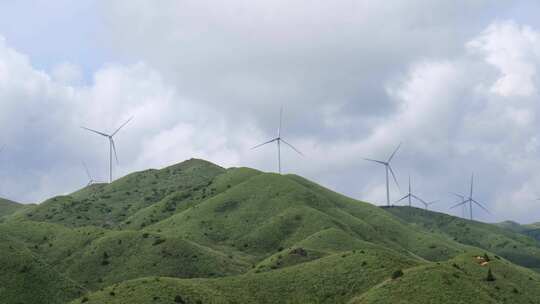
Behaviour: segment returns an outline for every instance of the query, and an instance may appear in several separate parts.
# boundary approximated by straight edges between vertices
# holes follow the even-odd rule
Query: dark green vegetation
[[[521,225],[517,223],[510,221],[506,221],[501,223],[497,224],[499,226],[506,229],[523,234],[536,239],[536,240],[540,241],[540,222],[527,225]]]
[[[460,243],[478,247],[502,256],[516,264],[533,269],[540,269],[540,242],[519,232],[503,228],[499,225],[495,225],[474,221],[464,219],[437,212],[427,211],[423,209],[403,207],[392,207],[386,209],[391,213],[403,220],[403,222],[416,227],[420,227],[431,232],[445,235]]]
[[[269,174],[246,168],[225,169],[201,160],[190,160],[167,168],[133,173],[110,184],[95,184],[66,196],[53,197],[39,205],[7,211],[0,227],[0,303],[316,303],[540,303],[540,275],[532,270],[540,267],[540,243],[518,231],[406,207],[384,209],[345,197],[295,175]],[[487,281],[489,268],[493,280]]]
[[[2,221],[3,217],[10,215],[16,212],[24,209],[28,207],[27,206],[22,204],[17,203],[12,201],[0,198],[0,221]]]

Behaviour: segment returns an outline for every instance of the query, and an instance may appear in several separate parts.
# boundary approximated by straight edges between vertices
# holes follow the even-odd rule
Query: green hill
[[[14,202],[6,199],[0,198],[0,221],[1,221],[3,217],[10,215],[25,208],[25,205]]]
[[[411,226],[420,227],[431,232],[447,235],[457,242],[488,250],[501,256],[519,265],[533,269],[540,270],[540,243],[534,239],[508,229],[502,228],[497,225],[489,224],[476,221],[472,221],[442,213],[411,207],[392,207],[385,209],[389,212],[398,217]]]
[[[540,293],[540,284],[530,287],[522,281],[525,276],[534,283],[540,282],[538,274],[517,265],[538,269],[540,248],[536,241],[520,233],[492,225],[455,219],[447,215],[395,208],[385,209],[338,194],[296,175],[279,175],[246,168],[225,169],[203,160],[192,159],[163,169],[132,173],[110,184],[94,184],[67,195],[51,198],[38,205],[11,212],[0,225],[0,234],[5,240],[2,249],[10,253],[0,258],[0,283],[10,284],[10,290],[0,289],[0,303],[333,303],[383,301],[381,295],[388,284],[403,281],[403,290],[432,276],[438,280],[451,276],[450,283],[473,290],[469,295],[490,303],[504,299],[508,286],[528,286],[531,296]],[[499,286],[505,291],[495,295],[485,290],[486,283],[481,279],[486,269],[471,262],[473,256],[485,253],[493,256],[492,267],[497,276],[505,275],[506,283]],[[392,274],[404,271],[403,279],[391,280]],[[464,277],[463,281],[453,281],[456,275]],[[23,293],[21,300],[16,299],[16,293]],[[8,283],[12,276],[18,283]],[[521,301],[530,298],[514,296]]]
[[[402,277],[385,281],[349,302],[353,304],[404,303],[426,304],[431,303],[526,303],[540,303],[540,277],[537,273],[517,266],[496,256],[487,255],[490,260],[486,263],[481,252],[464,254],[443,263],[423,265],[405,270]],[[493,281],[487,280],[490,269],[493,277]]]
[[[540,242],[540,222],[526,225],[522,225],[518,223],[510,221],[504,221],[506,222],[498,223],[497,225],[503,228],[516,232],[526,235],[535,239]]]

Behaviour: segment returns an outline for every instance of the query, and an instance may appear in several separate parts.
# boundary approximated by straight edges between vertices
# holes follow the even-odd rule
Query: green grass
[[[0,234],[0,303],[4,303],[8,304],[15,303],[57,304],[66,303],[71,300],[80,296],[89,291],[84,288],[61,273],[57,271],[55,266],[48,263],[36,255],[15,239],[13,239],[4,234]]]
[[[437,299],[439,303],[463,303],[474,298],[479,303],[525,303],[537,294],[538,275],[531,270],[540,270],[538,242],[517,229],[463,220],[443,214],[408,208],[382,208],[346,197],[298,176],[266,173],[247,168],[223,168],[202,160],[192,159],[170,167],[133,173],[110,184],[94,184],[67,195],[54,197],[38,205],[11,207],[0,220],[0,235],[3,239],[0,261],[0,283],[10,288],[0,287],[0,303],[203,303],[382,303],[386,302],[414,303],[414,289],[426,294],[421,303],[430,303],[428,299]],[[499,288],[491,291],[490,284],[480,280],[486,270],[470,258],[478,252],[501,256],[491,266],[496,277],[502,277]],[[530,296],[504,293],[514,286],[530,289]],[[392,274],[403,270],[404,276],[392,280]],[[434,292],[450,282],[448,291]]]
[[[96,184],[82,189],[70,195],[54,197],[25,212],[20,216],[36,221],[44,221],[57,223],[72,227],[80,227],[89,225],[107,228],[113,228],[121,226],[131,216],[143,209],[169,197],[174,194],[187,193],[188,197],[177,196],[172,200],[172,204],[182,204],[183,200],[195,196],[204,199],[206,195],[212,195],[211,191],[201,193],[212,181],[218,175],[226,171],[222,167],[203,161],[194,159],[159,170],[148,170],[128,175],[110,184]],[[152,218],[145,222],[141,222],[139,228],[152,223]]]
[[[471,303],[539,303],[540,295],[540,275],[529,270],[517,266],[493,255],[487,255],[490,259],[487,265],[482,266],[477,257],[485,254],[480,251],[463,254],[444,263],[432,263],[407,269],[402,277],[392,280],[386,280],[374,288],[350,301],[351,304],[402,303],[460,303],[464,304]],[[486,281],[488,269],[492,271],[495,281]]]
[[[540,268],[540,243],[534,239],[513,231],[491,224],[468,220],[452,216],[442,213],[427,211],[423,209],[406,207],[394,207],[385,209],[400,218],[411,226],[420,227],[430,232],[447,235],[457,242],[484,249],[495,253],[519,265],[535,269]]]
[[[499,223],[497,224],[499,227],[523,234],[535,239],[540,242],[540,222],[526,225],[521,225],[518,223],[507,221],[505,222]]]
[[[25,205],[12,201],[6,199],[0,198],[0,222],[1,222],[3,218],[25,209],[26,208],[30,207],[29,205]]]
[[[406,268],[418,265],[418,261],[403,256],[386,250],[365,249],[360,251],[335,254],[310,262],[273,271],[256,274],[249,274],[219,279],[205,279],[185,280],[166,278],[147,278],[127,282],[107,288],[102,291],[86,296],[88,303],[161,303],[174,303],[174,297],[179,296],[187,303],[232,303],[344,303],[355,295],[368,290],[390,276],[395,269]],[[80,303],[79,299],[73,303]]]

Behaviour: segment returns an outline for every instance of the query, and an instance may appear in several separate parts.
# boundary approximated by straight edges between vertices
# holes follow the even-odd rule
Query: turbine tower
[[[118,158],[117,154],[114,140],[114,136],[128,123],[134,118],[132,117],[131,117],[113,132],[114,133],[109,134],[91,129],[83,126],[81,128],[105,137],[108,139],[109,143],[109,183],[112,183],[112,179],[113,179],[112,175],[113,167],[112,169],[113,157],[113,151],[117,163],[118,165]]]
[[[280,110],[280,114],[279,125],[277,133],[277,137],[274,138],[268,141],[258,145],[251,148],[252,150],[273,142],[277,142],[278,162],[278,173],[281,174],[281,142],[282,142],[288,146],[300,155],[303,156],[303,154],[291,144],[286,141],[286,140],[282,138],[281,134],[282,124],[282,117],[283,109],[281,106]]]
[[[385,166],[386,180],[386,186],[387,202],[387,206],[390,206],[390,202],[389,183],[389,173],[391,173],[392,177],[398,188],[399,190],[399,185],[396,178],[391,166],[390,163],[393,158],[400,147],[402,143],[400,143],[390,156],[387,161],[383,161],[365,158],[363,159],[365,160],[377,163]]]
[[[426,202],[414,194],[412,193],[411,186],[411,179],[409,175],[408,183],[409,181],[408,188],[408,194],[403,197],[395,202],[396,203],[397,203],[405,199],[408,199],[408,206],[411,207],[412,205],[412,200],[413,198],[422,203],[423,203],[425,206]]]
[[[471,176],[470,190],[468,198],[464,199],[459,203],[451,207],[451,209],[469,203],[470,213],[470,219],[473,220],[473,204],[475,204],[488,213],[491,213],[484,206],[473,198],[474,175],[474,172]],[[459,197],[464,197],[459,195],[455,194]]]

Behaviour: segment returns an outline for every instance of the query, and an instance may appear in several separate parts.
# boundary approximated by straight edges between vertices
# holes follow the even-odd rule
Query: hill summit
[[[94,184],[68,195],[53,197],[38,205],[6,213],[0,227],[0,287],[0,303],[386,303],[391,302],[414,303],[540,303],[540,276],[537,271],[540,259],[540,243],[533,238],[513,230],[426,212],[420,214],[416,208],[385,209],[341,195],[296,175],[280,175],[247,168],[224,168],[203,160],[193,159],[159,170],[152,169],[130,174],[109,184]],[[487,280],[488,271],[494,280]]]

